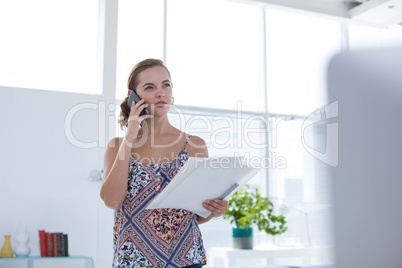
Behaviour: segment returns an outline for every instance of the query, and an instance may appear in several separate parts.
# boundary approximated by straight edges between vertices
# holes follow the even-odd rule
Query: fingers
[[[204,202],[203,203],[203,207],[212,213],[214,217],[218,217],[224,214],[225,212],[228,208],[228,201],[226,200],[214,199],[216,200],[208,200]]]
[[[130,112],[130,116],[132,115],[136,115],[138,116],[145,107],[148,107],[148,104],[144,103],[144,100],[142,99],[136,103],[132,107]]]
[[[150,118],[154,117],[153,116],[148,114],[147,115],[137,116],[139,115],[130,116],[128,120],[128,123],[133,122],[133,121],[138,123],[138,125],[144,120]]]
[[[128,123],[132,122],[136,122],[139,125],[144,120],[152,117],[152,115],[148,114],[140,116],[141,111],[147,107],[148,107],[148,104],[144,103],[144,100],[142,99],[133,105],[129,115],[128,122]]]

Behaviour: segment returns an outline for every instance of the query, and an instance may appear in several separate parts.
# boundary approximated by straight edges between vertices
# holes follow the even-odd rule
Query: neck
[[[174,128],[170,123],[168,120],[167,116],[156,118],[155,117],[148,119],[147,120],[145,124],[143,126],[141,133],[143,135],[148,135],[157,136],[171,133]]]

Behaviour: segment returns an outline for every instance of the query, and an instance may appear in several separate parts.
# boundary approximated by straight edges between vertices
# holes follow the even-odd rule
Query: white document
[[[242,158],[238,157],[220,157],[204,158],[190,157],[186,163],[172,180],[156,198],[148,205],[147,209],[172,208],[184,209],[189,210],[205,218],[212,214],[201,205],[205,200],[221,199],[228,200],[231,196],[242,187],[254,176],[261,170],[254,168],[244,163]]]

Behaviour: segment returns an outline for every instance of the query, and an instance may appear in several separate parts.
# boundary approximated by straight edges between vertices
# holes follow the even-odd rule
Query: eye
[[[166,87],[170,87],[170,83],[166,83],[162,86]]]
[[[152,86],[149,86],[144,89],[146,90],[151,90],[152,88]]]

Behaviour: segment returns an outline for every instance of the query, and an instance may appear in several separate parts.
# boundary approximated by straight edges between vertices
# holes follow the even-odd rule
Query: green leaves
[[[267,197],[262,197],[256,188],[253,192],[247,184],[245,189],[241,189],[232,196],[229,200],[229,208],[224,214],[224,219],[230,219],[230,222],[235,224],[239,228],[247,228],[253,223],[257,225],[258,229],[272,235],[277,235],[281,234],[287,230],[285,217],[281,215],[273,215],[274,206]]]

